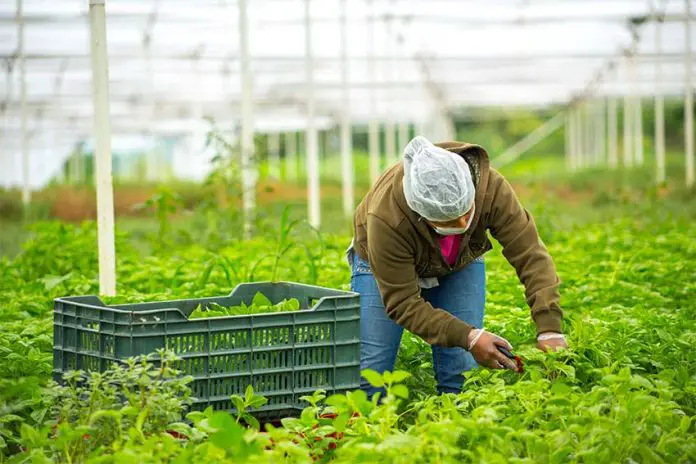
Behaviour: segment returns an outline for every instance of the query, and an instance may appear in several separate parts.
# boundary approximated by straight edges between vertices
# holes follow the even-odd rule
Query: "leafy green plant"
[[[139,211],[149,210],[153,211],[158,225],[157,239],[159,244],[164,244],[167,240],[171,233],[172,228],[171,223],[171,216],[180,211],[183,206],[183,202],[181,196],[165,185],[159,185],[157,192],[144,202],[134,208]]]
[[[254,296],[251,305],[247,306],[243,301],[239,306],[226,307],[213,303],[204,308],[200,306],[195,309],[188,318],[191,319],[242,315],[268,313],[294,311],[300,310],[300,301],[295,298],[284,300],[274,305],[266,296],[259,292]]]
[[[77,372],[62,388],[52,383],[53,297],[98,293],[96,224],[36,223],[32,228],[20,254],[0,261],[0,462],[282,462],[287,463],[326,462],[519,462],[523,463],[696,462],[696,351],[696,315],[694,309],[696,248],[693,198],[659,200],[638,198],[637,181],[626,175],[625,190],[607,189],[608,202],[592,205],[591,201],[614,177],[593,171],[570,186],[598,190],[578,200],[549,198],[551,183],[529,184],[524,202],[536,216],[561,277],[565,330],[571,349],[546,355],[534,348],[534,330],[521,286],[498,248],[485,257],[488,281],[485,327],[511,341],[527,366],[524,374],[476,369],[466,373],[462,394],[436,395],[430,346],[408,333],[404,337],[396,369],[411,375],[365,373],[368,380],[387,389],[383,398],[368,398],[364,391],[300,393],[306,406],[298,416],[257,428],[253,419],[263,401],[257,392],[236,396],[234,411],[187,412],[191,392],[168,360],[172,378],[160,377],[156,354],[145,368],[140,361],[95,376]],[[292,215],[269,215],[267,222],[278,223],[253,240],[241,241],[231,219],[217,208],[219,240],[208,239],[205,221],[193,228],[194,241],[175,240],[151,254],[135,234],[117,230],[118,298],[103,298],[104,302],[168,300],[226,294],[238,283],[254,280],[289,280],[348,290],[351,275],[343,254],[350,237],[316,233],[299,224],[288,230]],[[562,190],[558,196],[578,194],[581,190]],[[282,377],[289,381],[299,370]],[[201,221],[200,210],[191,217]]]
[[[254,280],[257,269],[269,258],[272,262],[271,280],[276,282],[279,268],[285,257],[294,249],[302,249],[305,253],[305,261],[308,269],[309,277],[309,283],[316,284],[319,276],[319,265],[323,252],[324,246],[321,233],[310,225],[306,219],[290,220],[291,208],[286,206],[281,216],[277,234],[274,238],[275,244],[273,252],[265,254],[255,263],[250,272],[250,280]],[[318,252],[315,252],[303,241],[293,237],[293,232],[301,226],[308,227],[316,236],[318,244]]]
[[[186,386],[191,379],[170,366],[178,359],[172,354],[164,349],[153,355],[128,359],[124,367],[116,366],[102,373],[74,371],[67,372],[63,377],[64,385],[51,385],[45,392],[52,407],[36,427],[24,421],[20,428],[21,442],[32,460],[48,459],[60,462],[81,462],[89,454],[105,446],[118,449],[125,440],[143,441],[147,435],[164,432],[169,424],[179,418],[189,403],[190,391]]]
[[[267,398],[255,394],[252,385],[248,385],[244,396],[236,395],[232,395],[231,399],[236,409],[236,417],[237,423],[245,423],[257,430],[258,430],[260,426],[258,420],[249,413],[249,409],[259,408],[268,402]]]

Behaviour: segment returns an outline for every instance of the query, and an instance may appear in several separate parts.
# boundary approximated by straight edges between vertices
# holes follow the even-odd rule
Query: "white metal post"
[[[600,131],[600,125],[597,117],[598,115],[598,110],[600,102],[596,99],[591,102],[590,109],[588,115],[590,119],[589,123],[591,126],[591,151],[592,153],[591,164],[596,166],[599,162],[599,152],[600,146],[599,141]]]
[[[572,124],[571,128],[572,138],[572,153],[573,153],[571,169],[576,172],[580,167],[581,146],[580,125],[579,111],[579,107],[576,103],[570,111]]]
[[[635,154],[634,159],[637,165],[642,166],[644,161],[643,146],[642,113],[642,100],[637,87],[638,83],[637,72],[637,63],[638,59],[635,53],[629,60],[629,64],[631,84],[630,88],[633,95],[632,106],[633,104],[633,132],[634,138],[633,147]]]
[[[99,267],[100,293],[111,296],[116,292],[114,226],[113,188],[112,183],[111,127],[110,116],[108,63],[106,33],[105,10],[105,0],[90,0],[89,7],[91,30],[90,40],[91,46],[95,139],[95,160],[97,199]]]
[[[573,150],[574,154],[573,163],[573,170],[576,171],[581,168],[582,146],[581,125],[581,107],[577,104],[572,108],[573,132]]]
[[[391,93],[391,89],[394,84],[394,69],[395,63],[393,59],[395,55],[395,47],[392,41],[392,21],[388,21],[386,25],[386,36],[384,46],[384,54],[388,61],[382,61],[385,71],[383,75],[387,85],[383,91],[388,102],[382,106],[387,109],[383,112],[384,122],[385,152],[385,164],[384,169],[390,168],[397,161],[396,148],[396,144],[397,130],[393,110],[393,105],[390,101]]]
[[[311,0],[305,0],[305,61],[307,125],[306,132],[307,164],[308,208],[309,222],[313,227],[318,228],[321,220],[320,201],[319,164],[318,153],[318,136],[315,124],[315,109],[313,63],[312,39],[311,28],[311,11],[310,4]]]
[[[596,144],[597,164],[606,164],[606,120],[605,116],[606,112],[606,99],[602,97],[597,100],[597,109],[594,115],[597,125]]]
[[[579,114],[579,118],[581,130],[580,132],[581,136],[580,145],[581,143],[580,164],[579,162],[581,168],[587,168],[590,164],[590,146],[589,141],[591,128],[589,122],[589,118],[587,117],[588,107],[588,102],[584,101],[580,107]]]
[[[55,82],[53,105],[56,109],[57,114],[60,114],[61,106],[62,83],[64,78],[64,74],[67,69],[69,61],[65,60],[61,66],[61,68]],[[63,145],[62,144],[60,126],[63,120],[59,120],[56,124],[58,127],[55,126],[51,128],[51,137],[46,139],[47,141],[47,152],[50,154],[52,150],[56,150]],[[63,156],[63,152],[56,152],[56,156],[59,160],[58,169],[56,179],[59,184],[65,184],[65,176]]]
[[[286,178],[290,181],[296,181],[298,176],[297,169],[297,134],[294,132],[289,132],[285,134],[285,154],[286,174]]]
[[[608,133],[608,164],[610,168],[615,169],[618,165],[618,126],[617,103],[617,99],[614,97],[610,97],[607,105]]]
[[[596,135],[596,124],[594,120],[595,104],[593,100],[588,100],[586,107],[586,111],[585,115],[586,121],[586,133],[587,137],[586,141],[587,147],[586,166],[594,166],[596,159],[596,147],[595,143]]]
[[[596,157],[595,146],[594,142],[596,133],[596,126],[593,118],[593,114],[595,109],[594,102],[590,99],[586,105],[586,110],[585,114],[586,122],[586,141],[587,151],[585,160],[586,166],[590,166],[594,165]]]
[[[666,178],[665,145],[664,100],[661,87],[662,75],[661,59],[662,49],[662,22],[659,18],[655,20],[655,46],[658,57],[655,61],[655,141],[656,171],[656,180],[658,184],[664,183]]]
[[[686,186],[691,188],[694,184],[694,163],[693,110],[692,64],[691,35],[691,7],[690,0],[685,0],[685,7],[686,12],[685,37],[685,128],[684,126],[685,138]]]
[[[380,174],[380,163],[379,130],[379,124],[376,118],[376,97],[374,88],[376,75],[374,51],[375,47],[375,22],[370,16],[373,12],[373,0],[367,0],[367,4],[368,18],[367,17],[368,37],[367,44],[369,48],[368,51],[368,66],[369,96],[369,104],[368,139],[369,163],[370,178],[372,183],[376,181]]]
[[[26,97],[26,74],[24,44],[24,29],[23,0],[17,0],[18,49],[19,61],[19,66],[21,118],[20,126],[21,138],[22,168],[22,201],[26,210],[31,200],[30,180],[29,143],[27,123],[27,113],[28,111]]]
[[[141,116],[142,132],[146,134],[151,135],[149,128],[150,123],[155,120],[154,116],[150,110],[152,109],[147,102],[148,99],[153,98],[154,90],[154,81],[152,67],[151,52],[149,39],[144,39],[142,45],[142,52],[145,69],[145,90],[141,104],[143,106]],[[159,147],[157,145],[149,147],[145,155],[145,180],[152,182],[159,180],[161,175],[161,168],[158,164],[159,158]]]
[[[409,141],[409,123],[404,121],[399,123],[398,130],[397,158],[397,160],[400,159],[400,155],[403,151],[404,147],[406,146]]]
[[[584,143],[585,147],[584,160],[584,167],[588,167],[592,165],[595,159],[593,142],[595,129],[592,118],[592,102],[588,100],[585,104],[584,113],[585,125],[584,123],[585,130],[584,132],[585,136]]]
[[[258,174],[255,163],[254,129],[253,84],[250,66],[248,34],[247,0],[238,0],[239,28],[241,103],[241,131],[240,144],[242,175],[242,198],[244,217],[244,238],[248,239],[252,235],[256,203],[256,186]]]
[[[634,101],[634,134],[635,138],[634,142],[635,156],[636,165],[642,166],[644,162],[643,132],[642,123],[642,99],[640,95],[637,95]]]
[[[341,127],[340,146],[342,173],[342,183],[343,203],[344,213],[346,217],[351,217],[353,213],[354,203],[354,171],[350,107],[349,78],[348,49],[347,12],[347,0],[341,0],[341,10],[340,14],[341,28],[342,95]]]
[[[269,177],[274,180],[280,179],[280,139],[278,133],[269,133],[268,136],[268,169]]]
[[[573,162],[572,143],[572,116],[570,111],[567,111],[565,115],[564,122],[564,156],[566,165],[566,169],[572,171]]]
[[[9,140],[9,129],[11,121],[11,112],[13,109],[14,97],[13,92],[14,88],[13,83],[14,79],[13,72],[13,64],[10,58],[8,59],[6,73],[6,93],[4,119],[4,136],[6,140]],[[8,176],[7,181],[7,186],[12,188],[16,180],[15,163],[15,151],[9,143],[1,143],[0,147],[4,146],[7,147],[6,156],[6,172]]]
[[[624,97],[623,120],[623,144],[624,148],[623,155],[623,161],[625,167],[633,167],[633,142],[634,138],[633,131],[633,109],[631,92],[632,88],[630,81],[630,71],[629,73],[630,64],[628,58],[624,61],[626,65],[624,74],[627,81],[625,86],[628,90]]]
[[[397,158],[396,153],[396,134],[395,125],[392,118],[390,114],[386,114],[385,130],[385,134],[386,168],[388,168],[395,164]]]
[[[370,178],[372,183],[376,182],[380,174],[380,151],[379,140],[380,136],[379,131],[379,122],[371,115],[368,124],[368,140],[369,162],[369,166]]]

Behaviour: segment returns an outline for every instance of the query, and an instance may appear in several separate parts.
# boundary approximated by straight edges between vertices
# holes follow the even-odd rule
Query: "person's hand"
[[[514,360],[510,359],[497,349],[498,345],[512,351],[512,347],[508,341],[503,338],[482,329],[475,329],[470,332],[468,342],[468,349],[471,353],[478,364],[493,369],[499,369],[506,368],[517,372],[517,366]]]
[[[537,348],[544,352],[552,351],[556,351],[561,348],[568,348],[568,345],[566,341],[564,335],[552,332],[546,332],[538,335],[537,340]]]

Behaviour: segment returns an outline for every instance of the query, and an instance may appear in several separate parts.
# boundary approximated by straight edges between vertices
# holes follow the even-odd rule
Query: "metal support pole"
[[[660,184],[664,183],[666,179],[665,144],[664,98],[661,89],[662,77],[662,71],[661,60],[655,60],[655,145],[656,167],[656,182]],[[655,42],[656,52],[659,56],[662,52],[662,19],[657,19],[655,23],[656,30],[655,35]]]
[[[492,163],[497,168],[507,165],[516,160],[528,150],[543,140],[563,125],[565,118],[565,112],[560,112],[509,148],[502,154],[493,159]]]
[[[572,168],[574,172],[581,168],[580,159],[582,155],[582,139],[580,123],[580,106],[576,104],[571,110],[571,118],[573,122],[572,130],[573,132],[573,164]]]
[[[634,134],[635,138],[634,142],[635,154],[635,160],[637,165],[642,166],[644,162],[643,132],[642,121],[642,100],[640,96],[636,96],[634,103]]]
[[[618,165],[618,126],[617,105],[617,101],[615,97],[610,97],[607,105],[608,133],[608,164],[610,168],[615,169]]]
[[[385,123],[385,139],[386,161],[386,168],[392,167],[395,163],[397,158],[396,155],[396,132],[394,123],[391,118],[392,118],[388,113],[386,116],[387,120]]]
[[[370,85],[369,94],[369,100],[370,114],[368,124],[369,169],[371,182],[374,183],[378,178],[380,174],[380,160],[379,135],[379,122],[375,119],[376,107],[376,97],[374,87]],[[375,25],[375,21],[368,21],[368,38],[367,43],[369,48],[368,53],[368,75],[369,82],[375,82],[376,75],[374,50],[375,36],[374,31]],[[367,0],[367,5],[368,15],[373,15],[373,0]]]
[[[633,142],[634,138],[633,131],[633,113],[632,96],[629,91],[624,97],[623,120],[623,143],[624,147],[623,156],[623,165],[629,168],[633,166]],[[629,70],[630,64],[626,61],[626,80],[629,80]],[[632,87],[629,81],[627,86],[630,90]]]
[[[252,234],[255,215],[256,199],[256,187],[258,174],[255,163],[254,128],[253,85],[250,63],[248,37],[248,27],[247,0],[238,0],[240,61],[241,95],[241,127],[240,148],[242,175],[242,198],[244,218],[244,238],[249,239]]]
[[[297,168],[297,134],[294,132],[285,133],[285,155],[286,173],[286,177],[288,180],[293,182],[297,180],[298,175]]]
[[[633,121],[634,139],[633,146],[635,153],[635,161],[638,166],[642,166],[644,161],[643,137],[642,120],[642,100],[637,87],[637,65],[638,57],[634,54],[630,59],[630,68],[631,90],[633,97],[632,103],[633,105]]]
[[[587,146],[586,166],[593,166],[596,161],[596,123],[594,119],[594,114],[597,106],[593,100],[589,100],[587,103],[585,116],[587,131],[586,130],[587,138],[586,142]]]
[[[114,219],[112,174],[111,133],[109,93],[108,63],[105,14],[105,0],[90,0],[89,7],[91,30],[90,40],[91,46],[95,137],[95,160],[97,199],[99,266],[100,294],[112,296],[116,293]]]
[[[344,215],[349,218],[353,215],[354,201],[354,171],[352,139],[350,116],[349,72],[348,57],[347,5],[347,0],[342,0],[340,5],[341,11],[340,15],[341,43],[342,81],[342,104],[340,134],[340,151],[341,155],[343,203]]]
[[[396,139],[397,135],[397,130],[392,105],[385,104],[386,110],[383,114],[384,118],[385,154],[385,164],[384,169],[388,169],[395,164],[397,159],[396,150],[397,143]],[[382,65],[387,66],[384,74],[386,81],[386,89],[382,91],[386,93],[386,99],[389,100],[392,95],[390,90],[394,83],[394,61],[388,61]],[[384,54],[388,60],[393,59],[395,55],[395,47],[392,41],[392,21],[387,21],[386,27],[387,35],[385,41]]]
[[[54,155],[59,161],[58,166],[58,170],[56,174],[56,181],[60,184],[65,184],[65,165],[66,161],[63,158],[63,152],[56,152],[62,145],[62,132],[59,127],[54,126],[51,130],[51,137],[47,139],[47,152],[50,154],[53,149]],[[58,114],[60,114],[61,106],[61,102],[62,84],[66,70],[69,64],[69,60],[65,59],[63,62],[56,78],[54,89],[54,98],[52,103]],[[57,124],[62,124],[62,119]]]
[[[399,123],[398,130],[397,158],[397,162],[401,158],[401,154],[404,148],[408,143],[410,139],[409,136],[409,123],[403,121]]]
[[[151,109],[150,104],[146,102],[148,96],[152,96],[154,92],[154,86],[151,55],[150,42],[149,36],[146,35],[142,43],[142,54],[145,70],[145,90],[142,95],[142,111],[141,115],[142,133],[148,135],[152,135],[149,126],[154,119]],[[155,146],[150,146],[145,154],[145,179],[149,182],[154,182],[160,179],[161,170],[158,164],[158,148]]]
[[[306,140],[307,156],[308,208],[309,222],[313,227],[319,228],[321,219],[320,202],[319,164],[318,153],[318,136],[315,124],[315,109],[314,86],[312,42],[311,27],[311,11],[310,4],[311,0],[305,0],[305,52],[306,102],[307,117]]]
[[[573,152],[571,171],[577,171],[580,167],[581,145],[580,125],[579,110],[579,106],[576,104],[571,108],[570,113],[572,124],[571,128],[572,138],[572,154]]]
[[[7,141],[9,138],[9,130],[11,119],[11,112],[14,98],[13,91],[14,87],[13,83],[14,79],[13,72],[13,62],[8,58],[6,73],[6,94],[4,114],[4,137]],[[6,172],[8,176],[7,181],[7,186],[11,188],[15,181],[16,170],[15,169],[15,152],[9,143],[1,143],[0,147],[4,146],[8,147],[6,154]]]
[[[569,111],[565,114],[564,123],[564,156],[567,170],[572,171],[573,169],[572,137],[572,116],[569,108]]]
[[[594,144],[593,142],[595,134],[595,129],[592,116],[593,109],[591,100],[585,103],[584,119],[585,117],[585,130],[584,132],[585,136],[584,143],[585,147],[584,160],[584,167],[592,166],[595,158],[594,149]]]
[[[685,28],[685,125],[684,129],[685,135],[685,155],[686,171],[685,180],[687,188],[694,186],[694,165],[693,108],[692,65],[691,34],[691,7],[690,0],[686,0],[685,4],[686,21]]]
[[[270,133],[268,136],[268,169],[269,177],[274,180],[280,179],[280,139],[278,133]]]
[[[604,165],[606,162],[606,117],[605,119],[606,111],[606,101],[603,97],[597,100],[597,109],[594,116],[597,124],[596,144],[597,164]]]
[[[193,160],[198,158],[202,149],[198,144],[205,140],[208,128],[205,127],[204,120],[205,114],[203,102],[199,98],[195,98],[192,107],[192,115],[194,122],[192,125],[192,130],[189,136],[190,142],[186,157],[193,162]],[[201,82],[202,78],[204,74],[201,69],[201,60],[200,55],[196,55],[191,62],[192,66],[193,76],[196,82]],[[240,139],[240,160],[241,158],[241,137]],[[240,164],[241,167],[241,159]]]
[[[27,115],[28,111],[26,93],[26,74],[24,44],[24,28],[23,5],[23,0],[17,0],[18,49],[19,61],[21,120],[20,126],[21,136],[22,170],[22,201],[26,210],[31,200],[30,177],[29,143],[27,123]]]

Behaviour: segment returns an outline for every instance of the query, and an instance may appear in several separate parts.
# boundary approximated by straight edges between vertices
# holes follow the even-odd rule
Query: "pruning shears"
[[[524,371],[524,365],[522,359],[517,355],[515,355],[507,349],[503,347],[499,346],[497,346],[498,350],[507,357],[515,362],[517,368],[517,372],[519,373],[523,373]]]

